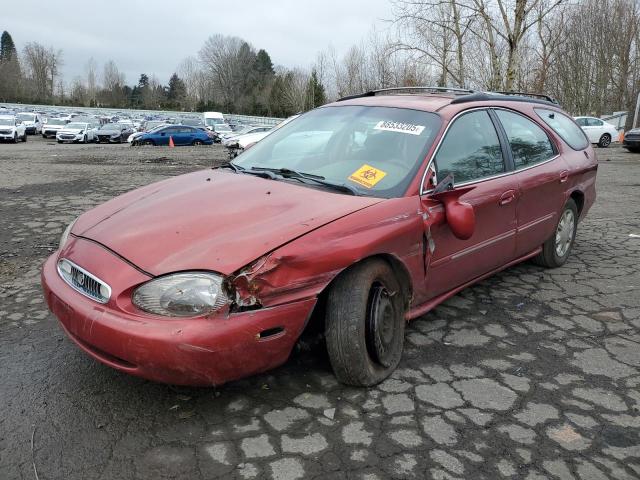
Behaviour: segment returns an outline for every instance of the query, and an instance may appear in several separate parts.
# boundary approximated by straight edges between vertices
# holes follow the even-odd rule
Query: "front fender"
[[[423,222],[418,196],[387,200],[342,218],[308,233],[262,257],[229,277],[228,286],[233,292],[237,306],[273,306],[314,297],[320,294],[333,279],[346,268],[366,258],[377,255],[390,255],[403,264],[413,286],[423,281],[424,271],[423,246]]]

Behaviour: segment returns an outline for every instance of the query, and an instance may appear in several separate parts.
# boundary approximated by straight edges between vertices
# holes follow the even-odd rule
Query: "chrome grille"
[[[111,287],[107,284],[90,273],[67,259],[61,259],[58,263],[58,272],[65,282],[80,293],[100,303],[107,303],[111,294]]]

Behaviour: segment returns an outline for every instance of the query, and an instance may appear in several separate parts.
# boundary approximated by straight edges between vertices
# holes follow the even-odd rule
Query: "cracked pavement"
[[[306,479],[310,478],[555,479],[640,479],[640,195],[640,155],[630,154],[616,146],[599,150],[598,201],[579,229],[573,253],[565,267],[550,271],[529,263],[518,265],[465,290],[407,327],[404,356],[396,374],[375,388],[359,389],[337,384],[321,347],[296,351],[284,367],[218,388],[184,388],[157,384],[121,374],[90,359],[69,341],[46,308],[39,285],[39,267],[55,247],[64,228],[77,214],[124,191],[173,175],[206,167],[225,157],[220,147],[131,149],[120,145],[61,145],[30,136],[28,144],[0,144],[0,479],[23,479],[39,479],[236,478]]]

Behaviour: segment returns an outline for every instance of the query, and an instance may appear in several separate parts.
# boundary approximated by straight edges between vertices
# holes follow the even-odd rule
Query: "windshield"
[[[54,119],[50,119],[47,121],[47,125],[65,125],[68,123],[64,120],[62,119],[58,119],[52,118]]]
[[[12,118],[0,118],[0,125],[6,125],[15,126],[15,120]]]
[[[35,119],[35,115],[33,114],[23,113],[17,115],[17,119],[19,122],[30,121],[34,121]]]
[[[224,120],[221,118],[206,118],[205,120],[205,124],[208,126],[214,126],[218,124],[224,123]]]
[[[166,124],[164,122],[156,121],[150,121],[145,124],[145,131],[150,131],[156,129],[160,126],[162,126]]]
[[[65,128],[68,129],[74,130],[77,129],[79,130],[87,128],[87,124],[81,123],[72,122],[72,123],[67,124]]]
[[[122,126],[121,128],[120,124],[114,123],[109,123],[102,126],[101,126],[99,130],[105,130],[109,131],[116,130],[121,130]]]
[[[219,124],[214,127],[214,128],[216,132],[232,132],[231,128],[228,125],[224,124]]]
[[[248,170],[253,167],[284,168],[324,177],[327,182],[348,185],[355,188],[359,194],[387,198],[402,196],[419,169],[441,123],[439,116],[433,113],[399,108],[355,106],[320,107],[300,117],[270,134],[250,149],[241,154],[233,163]]]

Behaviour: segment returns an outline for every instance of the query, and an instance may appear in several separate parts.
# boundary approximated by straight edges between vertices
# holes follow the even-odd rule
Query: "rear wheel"
[[[533,259],[539,265],[549,268],[554,268],[562,266],[568,258],[575,240],[578,215],[576,203],[573,199],[569,199],[566,204],[560,216],[555,232],[542,246],[542,252]]]
[[[203,142],[200,140],[194,140],[192,144],[194,146],[199,146],[203,145]]]
[[[343,383],[358,386],[370,386],[381,382],[395,370],[402,356],[405,324],[405,313],[403,293],[399,283],[391,267],[382,260],[370,260],[352,267],[337,278],[331,288],[327,301],[325,335],[330,361],[337,379]]]
[[[604,148],[608,147],[611,143],[612,137],[611,139],[611,135],[605,133],[601,136],[599,141],[598,144],[599,147]]]

